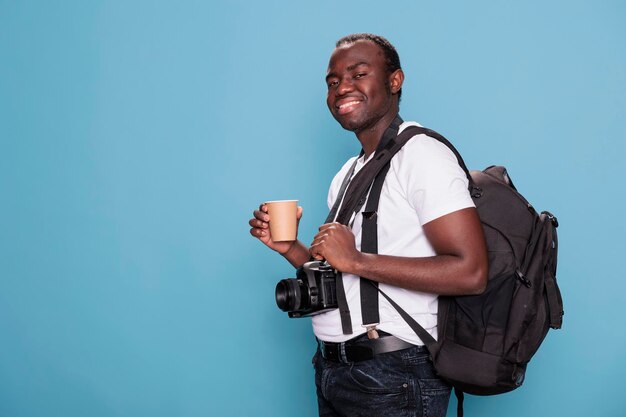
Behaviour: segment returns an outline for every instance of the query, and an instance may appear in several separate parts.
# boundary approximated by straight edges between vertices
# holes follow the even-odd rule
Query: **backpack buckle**
[[[482,197],[483,193],[483,192],[482,188],[475,186],[471,186],[470,190],[470,194],[472,198],[478,198]]]
[[[543,211],[542,214],[545,214],[552,223],[555,228],[557,228],[559,225],[558,219],[557,219],[555,215],[554,215],[548,211]]]
[[[514,370],[512,375],[512,379],[517,388],[523,384],[525,377],[525,369],[516,365],[515,364]]]
[[[528,288],[531,288],[532,284],[530,280],[523,275],[518,269],[515,270],[516,274],[519,281]]]

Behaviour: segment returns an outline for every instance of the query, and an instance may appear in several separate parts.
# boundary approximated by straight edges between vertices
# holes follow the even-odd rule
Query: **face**
[[[380,47],[371,41],[361,40],[354,43],[337,47],[330,58],[326,80],[328,88],[327,99],[327,104],[331,113],[344,129],[357,132],[370,128],[390,113],[397,114],[397,98],[395,94],[401,87],[402,80],[397,75],[400,70],[388,75],[386,68],[384,53]]]

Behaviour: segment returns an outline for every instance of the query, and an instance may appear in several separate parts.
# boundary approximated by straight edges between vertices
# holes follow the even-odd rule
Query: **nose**
[[[352,82],[350,78],[345,77],[341,79],[340,78],[339,84],[337,87],[336,91],[336,95],[337,95],[341,96],[353,91],[354,87]]]

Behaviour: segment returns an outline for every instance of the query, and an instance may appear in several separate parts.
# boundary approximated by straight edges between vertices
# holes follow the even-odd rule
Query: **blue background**
[[[506,165],[517,186],[538,209],[551,209],[561,220],[559,277],[566,309],[564,330],[551,332],[529,367],[526,384],[515,392],[495,397],[468,397],[467,416],[623,416],[626,412],[623,379],[626,369],[624,319],[623,169],[626,99],[626,6],[620,1],[433,2],[315,1],[216,2],[192,1],[0,1],[0,417],[82,416],[315,416],[316,406],[310,361],[315,344],[308,320],[290,320],[273,304],[276,280],[294,275],[291,267],[249,236],[247,222],[259,201],[296,198],[304,208],[300,237],[308,243],[325,216],[326,187],[341,163],[360,149],[353,135],[340,129],[325,107],[325,69],[336,39],[348,33],[365,31],[383,34],[397,46],[406,75],[401,114],[446,134],[457,146],[472,169],[496,163]]]

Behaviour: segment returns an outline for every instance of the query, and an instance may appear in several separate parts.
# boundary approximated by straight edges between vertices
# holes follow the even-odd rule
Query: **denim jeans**
[[[333,362],[324,359],[318,349],[313,359],[320,417],[355,417],[360,416],[383,417],[445,417],[450,395],[450,386],[436,376],[426,348],[421,346],[416,346],[404,350],[377,355],[372,359],[360,362],[346,363]]]

